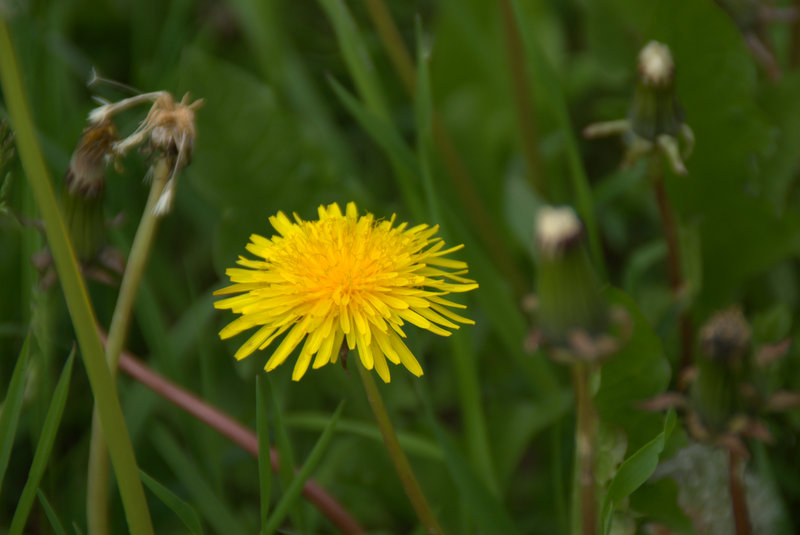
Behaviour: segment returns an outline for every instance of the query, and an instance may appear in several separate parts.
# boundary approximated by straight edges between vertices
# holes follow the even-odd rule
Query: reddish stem
[[[121,370],[159,395],[206,424],[242,448],[254,457],[258,456],[258,442],[256,434],[227,415],[186,390],[176,385],[152,370],[129,353],[124,351],[120,355],[119,366]],[[305,484],[302,493],[315,506],[339,529],[347,535],[356,535],[365,533],[364,529],[341,504],[310,478]],[[270,460],[273,471],[278,472],[278,451],[274,448],[270,449]]]
[[[680,293],[684,285],[684,280],[682,271],[676,219],[665,188],[661,171],[661,158],[655,158],[651,165],[654,187],[667,247],[668,257],[668,274],[670,286],[675,297]],[[691,365],[693,357],[693,331],[690,318],[686,310],[681,310],[679,321],[681,353],[680,370],[685,370]]]
[[[741,453],[734,450],[729,450],[729,489],[734,518],[736,535],[752,535],[752,531],[746,501],[746,497],[743,478],[743,463],[744,459]]]

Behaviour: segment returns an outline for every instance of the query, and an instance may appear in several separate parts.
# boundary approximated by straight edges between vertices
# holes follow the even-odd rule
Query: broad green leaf
[[[22,535],[36,496],[36,491],[47,466],[58,429],[60,425],[69,390],[71,372],[76,350],[74,346],[65,363],[59,380],[53,392],[52,399],[46,415],[41,434],[35,450],[31,466],[26,483],[20,495],[9,529],[9,535]]]
[[[630,456],[624,461],[609,485],[603,503],[601,517],[604,527],[604,533],[608,533],[613,512],[615,506],[646,482],[656,469],[660,455],[676,423],[676,416],[674,411],[670,411],[665,417],[663,430],[659,435]]]
[[[640,513],[647,515],[647,518],[660,522],[680,535],[697,535],[690,520],[678,504],[678,486],[672,478],[664,478],[652,484],[645,484],[631,495],[630,504],[631,508]]]
[[[335,428],[344,406],[344,399],[339,404],[328,425],[317,441],[304,464],[298,471],[276,506],[267,524],[262,531],[265,535],[271,535],[277,531],[290,508],[297,500],[307,480],[321,461],[333,436]]]
[[[196,511],[192,506],[179,497],[168,488],[142,470],[139,471],[143,482],[159,499],[177,515],[193,535],[202,535],[203,531],[201,523]]]
[[[632,329],[630,338],[620,351],[603,364],[601,371],[600,387],[595,397],[595,402],[599,415],[605,423],[621,426],[627,433],[629,451],[634,451],[657,434],[661,428],[661,418],[658,414],[643,412],[636,407],[636,403],[652,397],[664,391],[669,383],[670,371],[660,340],[631,298],[618,289],[609,287],[604,292],[611,305],[622,307],[627,313]]]
[[[29,332],[26,337],[17,359],[0,413],[0,490],[5,475],[14,441],[21,411],[25,384],[25,377],[28,359],[30,354],[31,333]]]

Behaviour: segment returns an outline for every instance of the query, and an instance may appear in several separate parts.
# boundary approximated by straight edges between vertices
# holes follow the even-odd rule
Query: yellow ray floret
[[[269,371],[282,364],[295,349],[302,344],[292,377],[299,381],[310,365],[315,369],[337,360],[342,347],[357,349],[360,360],[367,369],[374,369],[385,382],[390,382],[389,362],[403,365],[417,377],[423,374],[422,368],[402,339],[405,335],[401,327],[407,322],[442,336],[448,336],[461,324],[474,324],[472,320],[455,313],[450,308],[463,309],[463,305],[442,298],[445,294],[471,291],[479,285],[466,277],[467,263],[444,257],[460,249],[461,245],[445,249],[443,240],[436,236],[438,226],[419,225],[409,228],[405,223],[395,226],[395,215],[388,220],[376,220],[372,214],[359,216],[355,203],[350,202],[343,213],[337,203],[318,207],[318,221],[304,221],[295,213],[292,220],[281,212],[269,219],[277,234],[270,239],[253,234],[246,249],[258,259],[238,258],[239,267],[226,270],[232,285],[214,292],[227,297],[214,303],[217,309],[229,309],[240,316],[221,330],[222,339],[258,327],[234,355],[238,360],[265,348],[283,334],[282,340],[266,363],[265,369]]]

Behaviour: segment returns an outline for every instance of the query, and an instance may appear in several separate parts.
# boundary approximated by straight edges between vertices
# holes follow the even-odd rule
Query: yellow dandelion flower
[[[448,254],[461,249],[463,245],[445,249],[443,239],[435,236],[439,226],[418,225],[410,228],[404,223],[395,226],[395,216],[388,220],[377,220],[370,212],[360,218],[355,204],[350,202],[343,214],[337,203],[318,207],[319,221],[304,221],[295,213],[293,222],[282,211],[269,219],[278,234],[269,239],[253,234],[247,248],[258,260],[239,257],[240,268],[229,268],[226,273],[233,284],[218,291],[214,295],[240,294],[217,301],[214,307],[242,314],[219,332],[224,340],[254,327],[260,327],[236,352],[235,358],[243,359],[258,349],[263,350],[285,332],[284,338],[267,362],[264,369],[271,371],[285,361],[292,351],[305,339],[293,372],[292,380],[300,380],[313,360],[314,369],[336,361],[344,341],[351,350],[356,348],[365,368],[374,369],[385,382],[391,381],[387,360],[403,365],[417,377],[423,374],[422,368],[404,342],[403,325],[407,322],[442,336],[449,336],[458,323],[475,324],[472,320],[455,313],[450,309],[466,307],[442,297],[452,292],[464,292],[478,288],[477,282],[463,277],[468,271],[466,262],[445,258]]]

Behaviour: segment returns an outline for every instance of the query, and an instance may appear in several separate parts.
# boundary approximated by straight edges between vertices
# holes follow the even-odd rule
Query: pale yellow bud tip
[[[639,55],[639,70],[644,82],[650,85],[663,85],[671,81],[674,71],[674,63],[671,51],[667,45],[655,41],[651,41],[642,49]]]

